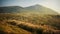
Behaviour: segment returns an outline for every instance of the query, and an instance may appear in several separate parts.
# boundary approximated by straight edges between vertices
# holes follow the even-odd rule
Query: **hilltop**
[[[59,14],[55,11],[49,8],[45,7],[41,5],[35,5],[27,7],[16,6],[12,6],[4,7],[0,7],[1,11],[0,9],[0,13],[27,13],[40,14],[50,14],[55,15]]]
[[[60,34],[60,17],[59,13],[58,13],[51,9],[40,5],[32,5],[34,6],[25,7],[15,6],[1,7],[0,8],[0,34]]]

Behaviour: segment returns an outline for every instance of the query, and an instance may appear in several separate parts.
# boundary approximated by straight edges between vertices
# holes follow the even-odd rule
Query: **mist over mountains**
[[[58,13],[51,9],[37,4],[32,6],[27,7],[15,6],[2,7],[0,7],[0,13],[21,13],[24,12],[33,13],[37,14],[35,13],[40,14],[58,14]]]

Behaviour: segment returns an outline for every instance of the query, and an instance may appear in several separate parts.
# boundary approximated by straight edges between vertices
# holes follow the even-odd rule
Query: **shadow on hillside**
[[[8,34],[6,32],[2,31],[0,31],[0,34]]]

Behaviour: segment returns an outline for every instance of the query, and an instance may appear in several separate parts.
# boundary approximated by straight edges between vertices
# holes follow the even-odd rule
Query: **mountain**
[[[38,5],[34,5],[29,7],[24,8],[31,12],[43,14],[59,14],[53,10],[49,8],[47,8],[43,6],[36,4]]]
[[[43,7],[45,6],[40,5],[36,4],[38,5],[34,5],[32,6],[26,7],[14,6],[2,7],[0,7],[0,13],[23,13],[21,12],[26,13],[32,14],[30,13],[35,14],[55,14],[53,15],[58,14],[58,13],[53,10],[49,8]]]
[[[21,11],[23,8],[19,6],[9,6],[7,7],[0,7],[1,11],[0,9],[0,13],[15,13]]]
[[[32,5],[34,6],[26,7],[12,6],[4,7],[0,7],[0,34],[60,34],[60,15],[57,15],[55,14],[59,14],[53,10],[49,8],[43,7],[45,6],[37,5]],[[43,14],[43,15],[42,16],[42,14]],[[46,14],[47,14],[47,15],[46,16]],[[52,14],[52,15],[51,16],[51,14]],[[53,14],[54,14],[54,15],[53,16]]]

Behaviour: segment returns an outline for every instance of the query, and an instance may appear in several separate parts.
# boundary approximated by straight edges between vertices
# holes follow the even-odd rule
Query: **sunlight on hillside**
[[[44,15],[32,14],[26,15],[28,14],[14,14],[10,13],[12,14],[0,14],[0,33],[5,34],[5,33],[8,34],[52,34],[52,33],[56,34],[56,33],[60,34],[60,21],[59,21],[60,19],[60,15]]]

